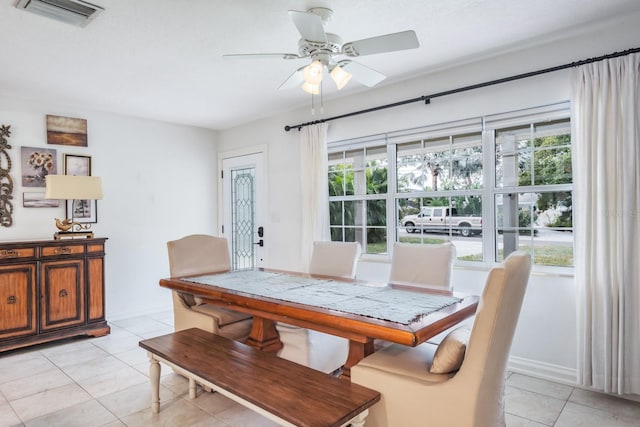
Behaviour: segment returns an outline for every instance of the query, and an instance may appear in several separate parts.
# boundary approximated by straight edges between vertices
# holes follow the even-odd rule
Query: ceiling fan
[[[383,35],[344,43],[340,36],[325,31],[324,27],[334,13],[331,9],[320,7],[314,7],[305,12],[293,10],[287,12],[301,36],[298,45],[298,53],[265,53],[243,54],[228,54],[223,56],[231,58],[279,58],[288,60],[310,58],[311,63],[298,69],[286,79],[279,89],[285,89],[301,86],[303,90],[318,95],[325,67],[339,90],[343,88],[351,78],[369,87],[375,86],[387,77],[382,74],[348,58],[409,49],[418,48],[419,44],[415,32],[411,30]],[[342,55],[348,57],[344,59],[335,58]]]

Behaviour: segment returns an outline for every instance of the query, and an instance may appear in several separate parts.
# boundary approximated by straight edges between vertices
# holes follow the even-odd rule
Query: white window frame
[[[364,260],[390,260],[393,243],[398,239],[396,211],[397,199],[409,197],[442,197],[464,195],[464,190],[411,193],[397,192],[396,149],[398,144],[425,139],[453,136],[481,131],[483,152],[483,187],[481,192],[482,204],[483,231],[482,236],[484,262],[458,260],[457,264],[470,267],[489,266],[495,264],[494,257],[497,245],[495,237],[496,223],[495,195],[513,192],[523,193],[553,191],[573,191],[573,184],[533,185],[529,186],[497,187],[496,183],[495,140],[496,131],[504,128],[527,125],[570,118],[570,105],[568,101],[549,105],[461,120],[346,140],[329,142],[328,147],[329,154],[357,149],[387,146],[387,180],[386,209],[387,217],[387,254],[363,254]],[[544,266],[536,264],[535,269],[563,274],[573,274],[573,267]],[[338,196],[330,197],[330,201],[347,200],[366,200],[372,197],[365,194],[360,196]],[[479,192],[475,190],[471,192],[475,195]]]

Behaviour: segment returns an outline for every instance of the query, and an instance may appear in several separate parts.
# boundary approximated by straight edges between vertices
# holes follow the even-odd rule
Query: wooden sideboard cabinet
[[[105,238],[86,239],[7,242],[0,242],[0,352],[31,345],[81,335],[102,336],[111,332],[105,318],[105,291],[104,276]]]

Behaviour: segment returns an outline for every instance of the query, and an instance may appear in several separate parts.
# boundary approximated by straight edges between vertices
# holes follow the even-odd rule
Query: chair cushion
[[[214,305],[203,303],[205,304],[194,305],[189,308],[194,311],[216,318],[220,327],[243,320],[251,318],[252,316],[248,314],[227,309]]]
[[[454,374],[437,374],[431,373],[429,369],[431,360],[436,350],[436,346],[426,343],[424,343],[416,347],[411,347],[398,344],[390,344],[380,349],[362,360],[356,365],[362,373],[370,370],[381,371],[395,375],[408,377],[428,383],[440,383],[448,380]]]
[[[467,327],[461,327],[454,330],[446,336],[442,342],[438,346],[433,358],[430,370],[431,373],[440,374],[450,373],[459,370],[463,362],[470,335],[470,329]]]
[[[193,295],[189,293],[175,291],[180,299],[187,307],[190,307],[197,303],[194,301],[194,295]]]

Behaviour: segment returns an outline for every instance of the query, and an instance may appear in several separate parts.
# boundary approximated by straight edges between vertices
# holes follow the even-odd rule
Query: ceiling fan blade
[[[352,78],[366,86],[371,87],[375,86],[386,78],[386,76],[374,70],[359,63],[348,60],[339,61],[338,65],[344,70],[352,74]]]
[[[342,48],[344,54],[354,57],[389,52],[417,48],[420,46],[416,35],[413,30],[409,30],[401,32],[388,34],[355,41],[344,44]]]
[[[295,87],[299,87],[304,81],[302,70],[304,69],[304,66],[297,70],[292,74],[283,82],[279,88],[279,90],[290,89]]]
[[[293,59],[299,59],[305,57],[296,54],[288,53],[253,53],[251,54],[224,54],[222,58],[235,59],[256,59],[264,58],[266,59],[271,58],[288,59],[286,60]]]
[[[327,37],[323,26],[321,17],[313,13],[291,10],[287,11],[291,19],[298,30],[302,38],[309,41],[327,43]]]

